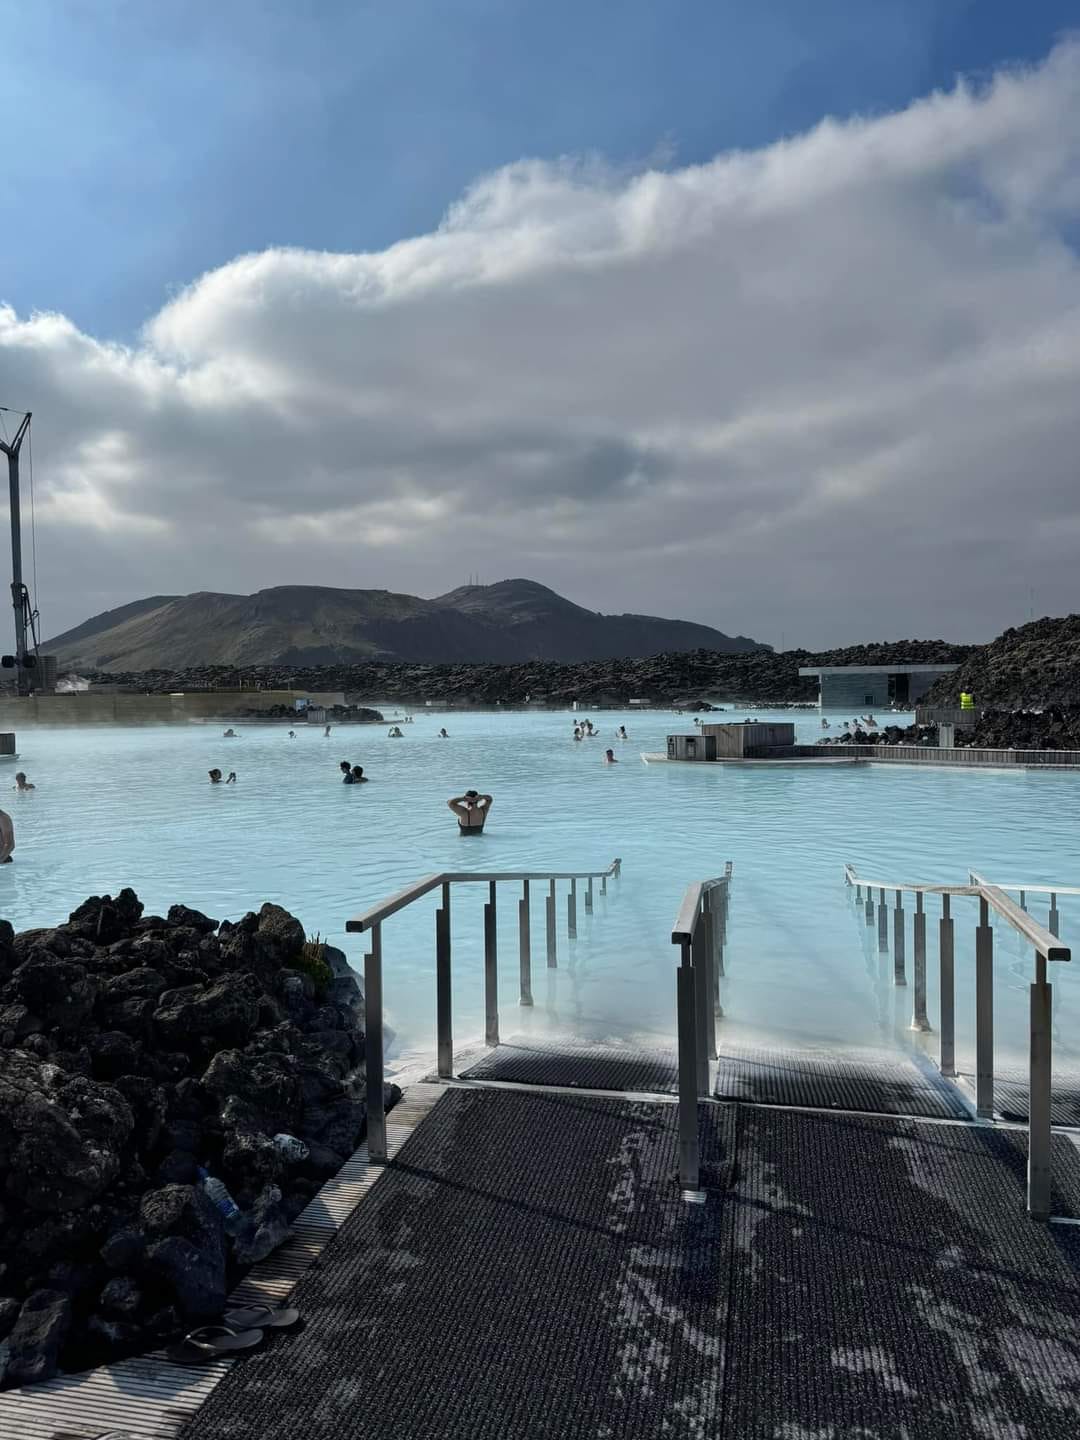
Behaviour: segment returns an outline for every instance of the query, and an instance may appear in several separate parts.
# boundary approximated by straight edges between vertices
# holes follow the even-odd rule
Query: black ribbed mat
[[[500,1440],[563,1440],[607,1436],[628,1440],[691,1440],[719,1433],[722,1341],[726,1314],[726,1211],[720,1194],[703,1205],[686,1205],[677,1192],[675,1106],[542,1093],[460,1088],[446,1092],[299,1286],[292,1299],[308,1322],[298,1334],[273,1336],[266,1349],[233,1367],[183,1433],[187,1440]],[[702,1106],[708,1153],[721,1158],[733,1150],[734,1112]]]
[[[737,1211],[726,1356],[725,1440],[776,1440],[780,1437],[872,1437],[876,1440],[954,1440],[974,1436],[1074,1440],[1080,1433],[1080,1229],[1036,1223],[1023,1213],[1024,1137],[973,1126],[933,1125],[899,1119],[740,1108],[736,1184],[727,1201]],[[1080,1157],[1065,1136],[1056,1137],[1055,1170],[1075,1198]]]
[[[536,1085],[647,1093],[674,1093],[677,1089],[677,1061],[674,1053],[660,1050],[650,1051],[599,1045],[546,1044],[513,1036],[463,1073],[461,1078],[506,1081]]]
[[[949,1081],[925,1073],[915,1062],[898,1051],[876,1050],[760,1049],[726,1044],[721,1040],[715,1092],[716,1097],[772,1105],[788,1105],[934,1118],[970,1119],[970,1112]]]
[[[1028,1119],[1029,1089],[1027,1073],[1019,1069],[998,1067],[995,1074],[994,1111],[1005,1119],[1026,1123]],[[1052,1078],[1051,1109],[1051,1123],[1059,1126],[1080,1127],[1080,1077],[1074,1069],[1060,1070],[1055,1067]],[[968,1077],[972,1088],[975,1082],[973,1073]]]
[[[675,1182],[677,1109],[671,1105],[542,1092],[458,1088],[445,1093],[292,1295],[306,1328],[270,1337],[264,1350],[235,1363],[183,1431],[179,1440],[469,1440],[768,1440],[784,1437],[949,1440],[972,1436],[1072,1440],[1080,1433],[1080,1228],[1041,1224],[1024,1215],[1024,1133],[875,1116],[701,1105],[706,1164],[718,1183],[699,1206],[683,1202]],[[1080,1200],[1080,1157],[1068,1136],[1055,1136],[1055,1210]]]

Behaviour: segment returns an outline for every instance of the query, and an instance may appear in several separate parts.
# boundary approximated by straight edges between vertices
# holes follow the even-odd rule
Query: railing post
[[[1026,893],[1022,888],[1019,892],[1019,905],[1022,910],[1026,911],[1027,908],[1026,903]]]
[[[704,1052],[707,1060],[715,1060],[717,1055],[716,1038],[716,988],[714,978],[713,953],[710,915],[703,904],[694,941],[694,963],[696,968],[700,965],[702,971],[701,1000],[700,1008],[703,1021]],[[708,1095],[708,1069],[706,1065],[705,1074],[705,1089],[702,1093]]]
[[[607,891],[607,875],[606,872],[601,875],[600,880],[601,880],[600,891],[601,895],[606,895]]]
[[[485,1001],[485,1039],[488,1046],[495,1047],[499,1045],[498,973],[497,950],[497,931],[496,882],[489,882],[489,899],[484,908]]]
[[[577,879],[571,879],[571,887],[567,899],[567,915],[568,937],[572,939],[577,937]]]
[[[1034,1218],[1048,1219],[1051,1207],[1051,1115],[1052,1049],[1052,987],[1046,981],[1046,958],[1036,953],[1036,981],[1030,988],[1029,1115],[1027,1209]]]
[[[531,942],[530,919],[530,885],[527,878],[523,882],[523,897],[518,901],[519,924],[519,983],[520,987],[519,1004],[523,1006],[532,1006],[534,1002],[531,987]]]
[[[980,923],[976,930],[976,1110],[980,1117],[989,1118],[993,1116],[994,1100],[993,966],[993,931],[989,923],[988,901],[980,894]]]
[[[894,985],[899,986],[906,986],[905,953],[905,919],[902,902],[902,891],[898,889],[896,893],[896,902],[894,914]]]
[[[884,889],[881,889],[878,905],[878,947],[879,953],[888,953],[888,916]]]
[[[1060,917],[1057,905],[1057,900],[1056,893],[1051,892],[1050,906],[1048,918],[1048,929],[1055,937],[1059,937],[1060,933]]]
[[[699,1188],[700,1169],[697,1107],[698,1101],[697,1024],[695,1012],[695,979],[691,962],[689,942],[683,941],[680,947],[681,955],[677,978],[678,1067],[679,1077],[679,1182],[684,1191],[696,1192]]]
[[[714,913],[714,929],[716,984],[716,997],[719,1008],[719,978],[725,974],[724,949],[726,936],[727,894],[728,883],[726,879],[718,889],[720,897]]]
[[[557,968],[556,907],[556,883],[553,879],[549,885],[549,891],[546,901],[546,938],[547,964],[548,968]]]
[[[872,928],[874,921],[874,904],[871,887],[867,886],[864,911],[865,919],[865,923],[868,928]]]
[[[940,1021],[941,1030],[940,1045],[940,1068],[942,1075],[950,1077],[955,1076],[955,999],[954,976],[954,924],[950,912],[950,896],[946,893],[942,897],[943,910],[939,928],[939,951]]]
[[[450,905],[450,883],[444,883],[442,904],[436,912],[436,997],[437,1019],[437,1073],[442,1078],[451,1078],[453,1074],[451,958]]]
[[[927,1012],[926,945],[926,917],[924,909],[922,892],[916,892],[916,910],[913,919],[914,967],[914,987],[912,1029],[924,1032],[930,1031],[931,1027]]]
[[[586,914],[593,913],[593,877],[590,875],[587,880],[587,885],[584,902],[584,906]]]
[[[381,925],[377,923],[372,927],[370,950],[364,958],[366,1117],[368,1155],[372,1162],[385,1162],[387,1157],[384,1094],[384,1072],[381,951]]]

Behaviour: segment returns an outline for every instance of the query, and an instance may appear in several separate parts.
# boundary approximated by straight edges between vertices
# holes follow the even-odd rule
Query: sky
[[[777,645],[816,647],[910,637],[985,640],[1032,615],[1080,610],[1080,391],[1080,14],[1059,0],[619,0],[379,0],[0,0],[0,405],[33,412],[36,596],[46,637],[142,595],[320,583],[437,595],[467,580],[529,576],[596,610],[683,616]]]

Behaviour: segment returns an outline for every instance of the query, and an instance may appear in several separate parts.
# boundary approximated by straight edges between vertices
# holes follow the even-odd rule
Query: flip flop
[[[276,1309],[266,1305],[255,1305],[227,1311],[223,1317],[224,1325],[236,1330],[245,1330],[255,1328],[287,1329],[297,1324],[300,1318],[300,1313],[296,1308],[286,1307]]]
[[[256,1348],[263,1339],[263,1330],[251,1329],[238,1332],[224,1325],[206,1325],[193,1330],[180,1342],[170,1347],[166,1352],[167,1358],[173,1363],[191,1365],[202,1364],[219,1357]]]

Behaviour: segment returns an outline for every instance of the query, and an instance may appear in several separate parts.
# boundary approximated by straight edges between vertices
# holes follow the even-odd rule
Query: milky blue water
[[[16,863],[0,868],[0,912],[19,928],[57,923],[84,897],[132,885],[152,912],[181,900],[220,918],[234,918],[268,899],[285,906],[361,964],[363,938],[344,936],[344,921],[420,876],[443,869],[599,868],[621,855],[624,873],[590,918],[580,909],[578,941],[567,942],[560,890],[560,968],[544,966],[543,893],[533,895],[534,1010],[522,1012],[517,1003],[516,888],[506,890],[500,908],[502,1035],[533,1030],[672,1039],[676,950],[669,935],[685,885],[735,864],[724,996],[727,1029],[765,1038],[872,1043],[909,1019],[911,995],[887,984],[872,933],[855,914],[842,875],[844,861],[884,879],[963,883],[971,866],[1001,880],[1080,882],[1080,775],[872,766],[820,768],[643,764],[639,752],[663,750],[667,733],[690,728],[669,712],[598,713],[601,737],[575,744],[568,713],[419,714],[397,741],[382,727],[338,727],[324,740],[321,727],[240,725],[238,740],[223,740],[220,726],[24,730],[18,737],[20,764],[4,766],[0,780],[22,767],[39,788],[4,802],[17,827]],[[383,933],[385,999],[398,1065],[433,1048],[433,897],[386,922]],[[486,890],[456,891],[453,907],[455,1039],[461,1045],[482,1031],[481,912]],[[1023,1053],[1030,957],[999,925],[997,929],[997,1035],[1003,1052]],[[973,901],[956,901],[958,968],[957,1021],[962,1044],[970,1028]],[[494,793],[495,804],[483,838],[461,840],[445,799],[471,786]],[[1080,983],[1061,965],[1055,974],[1058,1051],[1080,1047]],[[1080,897],[1061,901],[1064,940],[1080,941]],[[936,1022],[936,902],[929,901],[931,1019]],[[372,783],[354,788],[339,783],[338,760],[364,764]],[[818,712],[799,712],[796,717],[800,740],[821,735]],[[209,767],[238,771],[237,786],[210,786]],[[601,764],[606,746],[616,748],[618,765]],[[617,725],[626,724],[630,742],[614,740]]]

